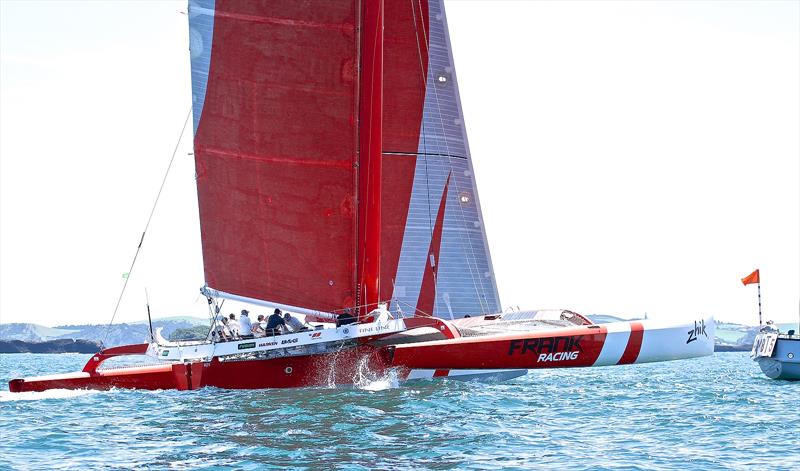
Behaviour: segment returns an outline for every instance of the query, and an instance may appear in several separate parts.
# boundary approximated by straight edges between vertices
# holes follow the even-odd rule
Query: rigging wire
[[[128,274],[123,285],[110,321],[106,327],[102,344],[106,341],[112,325],[116,316],[127,286],[136,261],[144,240],[145,235],[151,222],[160,197],[176,155],[192,113],[192,108],[190,107],[174,149],[170,160],[153,205],[146,224],[127,274]]]

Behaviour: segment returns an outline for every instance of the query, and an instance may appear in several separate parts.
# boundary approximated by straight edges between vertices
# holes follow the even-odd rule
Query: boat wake
[[[69,399],[82,396],[96,394],[102,391],[92,390],[79,390],[57,389],[51,389],[46,391],[36,392],[24,392],[12,393],[8,391],[4,391],[0,392],[0,402],[26,401],[30,401],[50,399]]]

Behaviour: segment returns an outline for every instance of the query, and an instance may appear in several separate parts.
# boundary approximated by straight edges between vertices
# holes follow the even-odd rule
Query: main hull
[[[332,353],[258,359],[214,357],[208,361],[172,362],[160,365],[101,370],[98,366],[112,356],[144,354],[149,348],[146,344],[106,350],[93,357],[81,373],[77,373],[11,380],[8,386],[11,392],[40,391],[51,389],[103,389],[118,388],[191,390],[206,387],[233,389],[254,389],[308,387],[329,387],[339,385],[362,385],[390,376],[400,381],[448,378],[466,380],[505,380],[524,375],[528,369],[618,365],[671,360],[709,355],[713,354],[714,322],[709,318],[687,324],[670,325],[649,321],[579,326],[475,337],[461,337],[396,345],[383,343],[357,345]]]

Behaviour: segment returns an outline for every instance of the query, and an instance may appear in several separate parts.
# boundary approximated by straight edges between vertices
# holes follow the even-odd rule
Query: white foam
[[[360,382],[356,384],[357,388],[360,389],[370,391],[380,391],[397,388],[399,387],[399,381],[396,373],[394,370],[390,370],[387,374],[382,377],[377,379]]]
[[[14,393],[7,391],[0,392],[0,402],[24,401],[28,401],[48,399],[68,399],[97,393],[100,391],[92,390],[80,390],[58,389],[51,389],[40,392],[24,392]]]

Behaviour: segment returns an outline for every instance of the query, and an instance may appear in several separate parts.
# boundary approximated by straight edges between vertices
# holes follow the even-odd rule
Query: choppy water
[[[13,377],[79,370],[88,355],[0,354],[0,469],[117,469],[121,468],[178,469],[234,468],[239,469],[497,469],[501,468],[618,469],[796,469],[800,468],[800,384],[768,380],[745,353],[726,353],[697,360],[603,368],[537,371],[507,383],[487,384],[442,381],[400,385],[377,383],[365,389],[324,389],[233,391],[210,389],[183,392],[114,390],[107,392],[66,391],[14,394],[7,392],[7,380]]]

